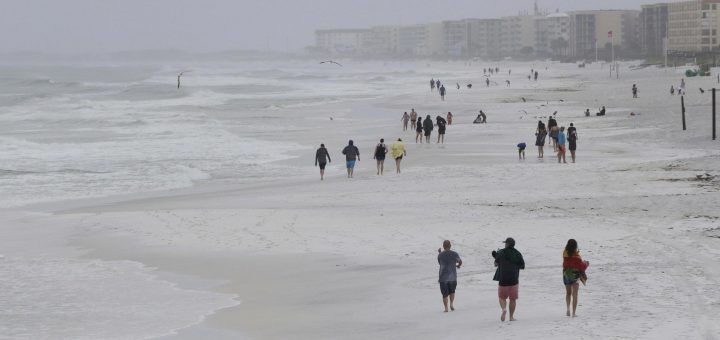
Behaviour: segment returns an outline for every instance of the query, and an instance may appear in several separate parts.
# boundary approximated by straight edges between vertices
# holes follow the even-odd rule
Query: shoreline
[[[338,333],[351,338],[386,337],[432,338],[444,329],[458,337],[496,335],[505,331],[507,336],[552,336],[557,328],[566,331],[589,330],[588,337],[624,336],[622,330],[633,329],[629,336],[648,339],[658,335],[707,335],[718,328],[702,318],[672,326],[663,306],[674,304],[679,311],[693,315],[694,309],[680,299],[692,290],[678,285],[688,265],[709,283],[695,288],[710,296],[720,276],[702,263],[720,250],[712,237],[702,237],[702,229],[713,225],[712,219],[682,216],[713,216],[716,181],[703,188],[691,180],[697,170],[712,172],[720,162],[720,154],[696,132],[689,137],[663,128],[672,112],[638,116],[643,122],[660,121],[642,129],[634,129],[622,109],[632,103],[620,98],[608,117],[583,117],[578,100],[594,90],[617,91],[600,81],[589,90],[569,93],[529,88],[514,92],[512,97],[541,95],[545,99],[574,98],[558,105],[564,123],[571,117],[580,129],[579,164],[558,166],[549,151],[542,162],[534,158],[535,147],[528,147],[524,164],[513,152],[515,140],[531,134],[532,123],[517,118],[518,103],[504,103],[505,94],[490,102],[481,96],[458,96],[458,102],[438,102],[433,93],[413,95],[419,112],[460,106],[446,137],[447,145],[415,145],[400,129],[400,113],[387,118],[373,110],[388,112],[401,106],[394,97],[364,101],[346,111],[357,115],[327,133],[326,140],[341,141],[341,135],[356,135],[363,148],[357,179],[345,180],[339,159],[324,184],[318,180],[315,168],[299,170],[301,175],[262,183],[207,183],[177,190],[37,205],[18,210],[47,214],[41,223],[68,221],[70,249],[87,250],[82,259],[134,260],[150,268],[157,279],[200,290],[236,295],[241,304],[212,312],[199,323],[183,328],[169,338],[193,338],[213,335],[217,338],[330,338]],[[489,254],[507,234],[518,235],[518,247],[533,260],[522,275],[523,289],[520,307],[522,323],[511,329],[497,321]],[[581,239],[585,255],[593,262],[592,287],[582,288],[581,310],[587,317],[573,324],[548,316],[547,303],[563,307],[555,284],[546,278],[559,278],[556,254],[569,234]],[[444,320],[434,278],[436,266],[433,253],[444,239],[451,239],[469,267],[460,273],[458,311]],[[370,146],[382,135],[401,134],[409,151],[401,177],[394,174],[394,164],[388,164],[384,178],[376,179]],[[480,104],[489,115],[489,126],[475,126],[465,121]],[[636,135],[651,136],[667,133],[666,144],[646,148]],[[287,136],[314,145],[314,129]],[[624,299],[634,315],[651,314],[654,322],[638,316],[621,319]],[[614,295],[613,288],[628,279],[640,285]],[[702,258],[690,258],[691,244],[700,244],[708,253]],[[642,265],[657,269],[637,271],[629,257],[637,256],[642,255]],[[289,168],[310,161],[303,156],[284,161]],[[712,315],[713,305],[700,300],[704,315]],[[308,117],[320,117],[332,106]],[[635,249],[627,243],[641,244],[644,248]],[[642,299],[650,299],[649,306],[642,306]],[[649,108],[660,103],[642,103]],[[668,273],[657,277],[656,270]]]

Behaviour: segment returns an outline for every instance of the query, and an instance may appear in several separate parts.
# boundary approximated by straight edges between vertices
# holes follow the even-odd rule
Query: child
[[[517,144],[518,150],[518,156],[520,160],[524,160],[525,158],[525,153],[526,143],[522,142],[522,143]]]

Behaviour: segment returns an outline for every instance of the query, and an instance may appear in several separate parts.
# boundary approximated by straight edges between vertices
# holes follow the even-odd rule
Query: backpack
[[[385,155],[385,151],[386,149],[384,144],[378,144],[375,151],[375,156],[377,157],[381,157]]]

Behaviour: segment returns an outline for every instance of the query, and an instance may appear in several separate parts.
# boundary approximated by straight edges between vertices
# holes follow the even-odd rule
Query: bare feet
[[[502,310],[501,317],[501,321],[505,321],[506,317],[506,310]]]
[[[513,322],[511,321],[516,321],[518,320],[512,317],[510,317],[509,321]]]
[[[570,311],[568,309],[566,312],[566,316],[570,317],[571,315]]]
[[[575,314],[572,315],[573,319],[574,318],[578,316]]]
[[[449,311],[446,309],[443,311],[446,313]]]
[[[450,308],[451,311],[454,311],[455,310],[454,306],[451,305]]]

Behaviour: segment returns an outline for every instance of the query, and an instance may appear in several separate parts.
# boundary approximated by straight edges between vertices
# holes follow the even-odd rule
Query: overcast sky
[[[8,0],[0,0],[0,52],[36,51],[67,54],[148,49],[177,49],[202,52],[241,49],[295,50],[314,43],[314,30],[321,28],[361,28],[382,24],[410,24],[438,21],[449,19],[498,17],[517,14],[521,10],[532,10],[533,0],[274,0]],[[562,11],[581,9],[640,8],[640,4],[659,2],[643,0],[539,0],[540,7],[553,11],[558,8]]]

